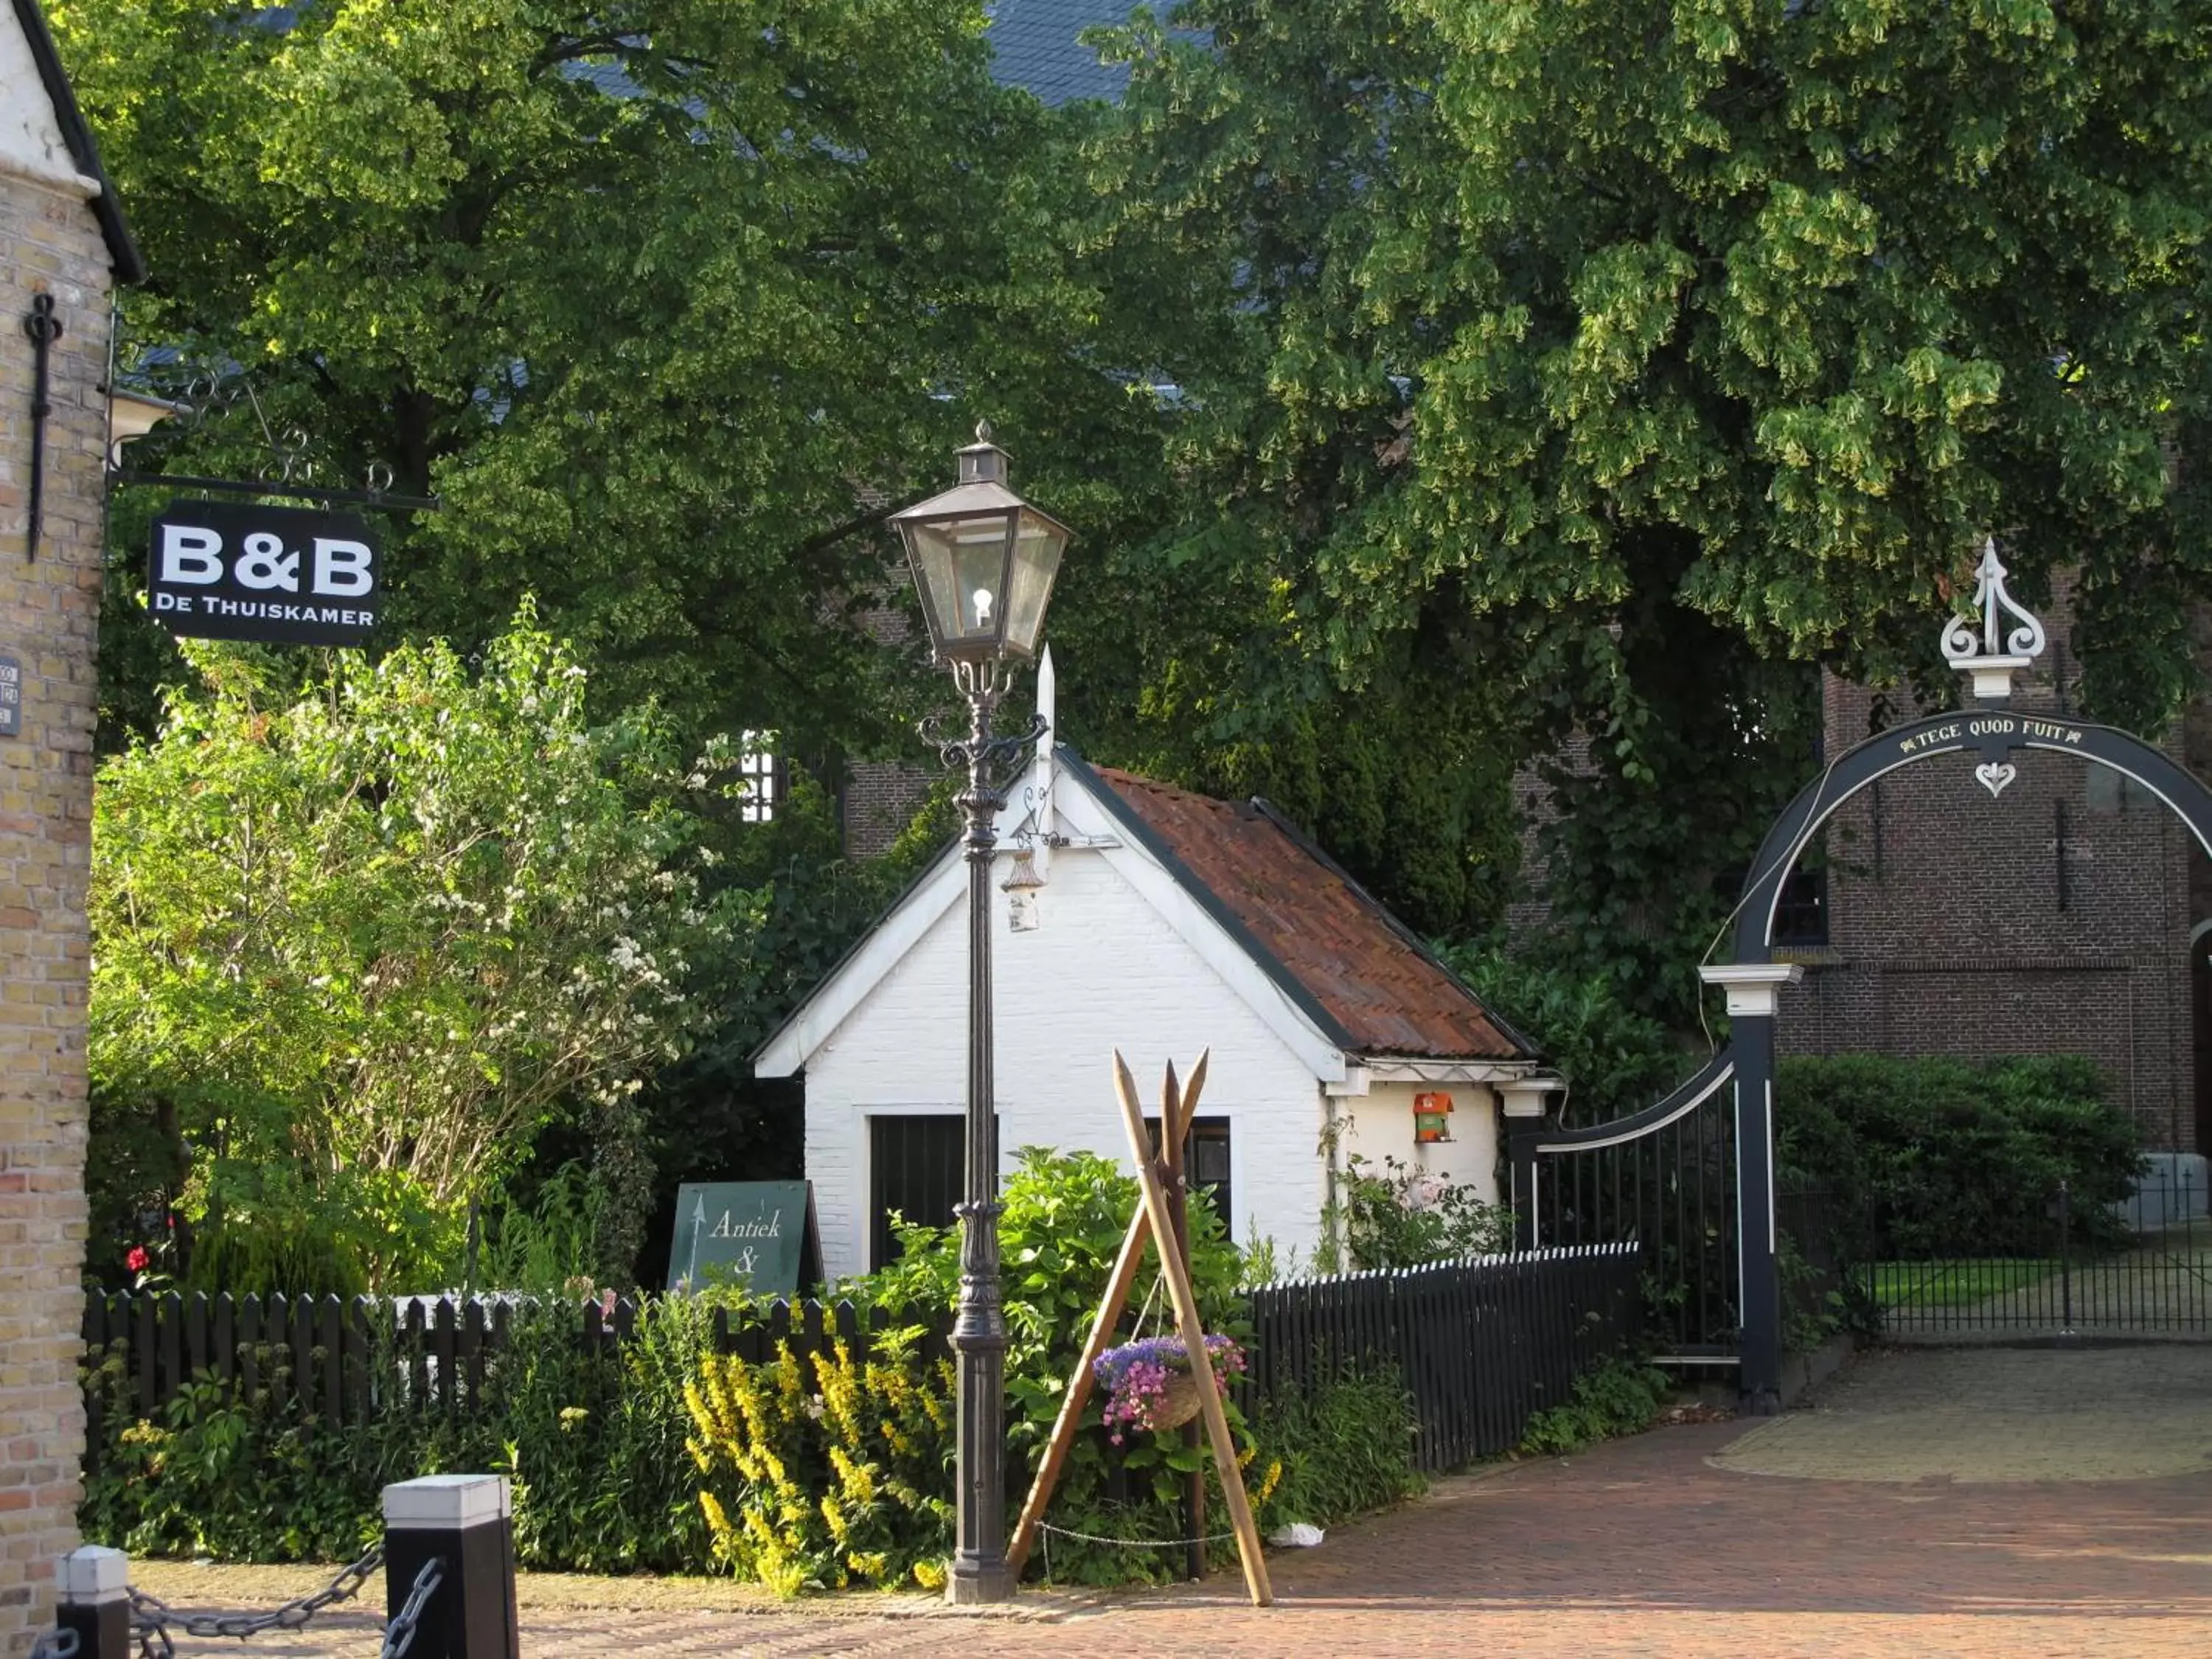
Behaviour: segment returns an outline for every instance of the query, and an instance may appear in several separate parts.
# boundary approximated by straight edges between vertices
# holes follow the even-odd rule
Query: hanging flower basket
[[[1197,1417],[1200,1406],[1197,1379],[1182,1338],[1160,1335],[1106,1350],[1093,1364],[1095,1382],[1109,1395],[1101,1418],[1114,1444],[1121,1444],[1128,1430],[1162,1431],[1180,1428]],[[1226,1336],[1212,1335],[1205,1339],[1216,1387],[1225,1395],[1230,1379],[1245,1370],[1245,1357],[1240,1346]]]

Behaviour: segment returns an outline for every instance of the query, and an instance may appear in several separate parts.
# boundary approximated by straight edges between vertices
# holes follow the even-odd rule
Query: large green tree
[[[2212,12],[2199,0],[2081,5],[1982,0],[1936,8],[1881,0],[1195,0],[1180,14],[1197,39],[1139,23],[1122,38],[1134,70],[1125,121],[1092,146],[1101,175],[1126,204],[1121,238],[1157,250],[1159,377],[1180,386],[1193,514],[1167,565],[1230,542],[1207,519],[1233,519],[1240,580],[1266,598],[1290,661],[1326,664],[1331,682],[1454,722],[1486,712],[1519,754],[1585,736],[1589,761],[1550,846],[1552,891],[1637,987],[1684,1005],[1683,950],[1717,919],[1713,885],[1743,859],[1766,811],[1811,764],[1810,665],[1883,681],[1923,674],[1934,659],[1935,617],[1993,531],[2033,594],[2058,566],[2079,569],[2080,655],[2100,714],[2155,728],[2193,684],[2185,619],[2212,573],[2204,484],[2206,239],[2212,184]]]
[[[884,745],[915,710],[914,664],[863,627],[889,552],[869,506],[940,486],[951,447],[981,414],[996,417],[1026,455],[1109,451],[1152,420],[1102,366],[1071,353],[1093,300],[1056,262],[1068,191],[1029,161],[1047,149],[1041,106],[992,82],[977,0],[348,0],[270,9],[217,0],[64,1],[52,8],[57,33],[148,252],[152,277],[129,301],[132,337],[171,381],[210,373],[238,402],[218,418],[142,441],[142,465],[255,477],[268,460],[264,433],[304,434],[301,459],[327,483],[355,483],[380,464],[402,492],[438,492],[444,513],[400,517],[389,565],[398,634],[479,642],[526,590],[618,701],[653,696],[689,732],[776,729],[799,753]],[[112,714],[145,728],[163,667],[135,624],[127,554],[110,609]]]

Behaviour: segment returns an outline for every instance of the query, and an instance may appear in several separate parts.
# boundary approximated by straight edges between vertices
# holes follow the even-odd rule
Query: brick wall
[[[84,1031],[88,953],[85,902],[89,848],[95,645],[102,532],[109,254],[84,199],[32,179],[0,159],[0,651],[18,659],[22,670],[21,735],[0,738],[0,1656],[27,1652],[33,1632],[50,1624],[53,1561],[74,1546],[84,1421],[76,1381],[85,1226],[83,1173],[87,1127]],[[52,293],[64,331],[52,356],[44,527],[34,561],[25,560],[33,364],[22,321],[36,293]],[[21,83],[0,85],[12,100]]]
[[[926,765],[905,760],[848,761],[838,785],[838,802],[844,854],[849,858],[872,858],[887,851],[909,824],[943,774]],[[891,604],[887,594],[884,602],[862,613],[860,624],[873,639],[890,650],[908,647],[914,641],[906,613]],[[902,587],[908,580],[902,566],[886,566],[886,583]],[[880,497],[866,501],[870,506],[881,506]]]
[[[1828,946],[1776,954],[1808,963],[1806,983],[1784,994],[1777,1036],[1783,1052],[1986,1054],[2082,1052],[2096,1059],[2154,1147],[2196,1147],[2190,956],[2192,838],[2165,805],[2107,770],[2045,751],[2020,750],[2018,778],[1995,799],[1972,777],[1975,755],[1944,755],[1894,774],[1846,804],[1829,823]],[[2052,647],[2017,682],[2012,707],[2023,713],[2078,715],[2078,677],[2070,647],[2071,606],[2063,580],[2045,619]],[[1874,694],[1832,678],[1825,687],[1827,751],[1839,754],[1872,730]],[[2165,746],[2181,759],[2182,731]]]
[[[942,774],[899,761],[848,762],[840,794],[844,853],[849,858],[871,858],[885,853],[909,825]]]
[[[1519,896],[1508,906],[1504,923],[1509,934],[1520,939],[1539,933],[1552,923],[1551,903],[1547,886],[1548,860],[1543,850],[1542,832],[1560,816],[1554,793],[1534,763],[1523,763],[1514,774],[1511,787],[1520,824],[1521,866],[1518,882]],[[1554,757],[1569,775],[1586,775],[1593,769],[1588,734],[1577,731],[1565,738]]]

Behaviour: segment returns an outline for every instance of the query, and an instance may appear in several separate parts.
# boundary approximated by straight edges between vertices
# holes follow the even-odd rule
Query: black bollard
[[[400,1620],[426,1565],[434,1559],[442,1564],[439,1583],[424,1603],[411,1638],[404,1650],[404,1659],[520,1659],[510,1497],[507,1479],[490,1475],[440,1475],[388,1486],[383,1492],[387,1619]]]
[[[78,1637],[77,1659],[128,1659],[131,1649],[131,1608],[127,1583],[128,1559],[124,1551],[88,1545],[61,1559],[56,1623],[58,1630],[74,1631]]]

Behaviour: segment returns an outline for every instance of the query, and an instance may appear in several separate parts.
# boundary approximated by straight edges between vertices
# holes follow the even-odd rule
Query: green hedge
[[[481,1395],[456,1413],[392,1400],[365,1425],[337,1428],[314,1422],[290,1394],[282,1353],[258,1355],[264,1385],[250,1395],[208,1382],[189,1387],[154,1422],[138,1419],[120,1352],[93,1355],[87,1381],[102,1401],[80,1517],[86,1537],[143,1555],[199,1555],[243,1562],[349,1559],[377,1535],[380,1488],[421,1474],[501,1472],[514,1479],[518,1556],[526,1568],[602,1572],[746,1571],[787,1590],[848,1582],[928,1582],[919,1560],[941,1549],[953,1485],[951,1414],[909,1397],[929,1381],[908,1366],[856,1367],[776,1358],[753,1367],[709,1359],[713,1304],[708,1297],[641,1297],[635,1334],[617,1348],[586,1349],[572,1303],[517,1306],[504,1344],[489,1353]],[[1005,1188],[1009,1452],[1018,1482],[1038,1456],[1135,1200],[1135,1182],[1101,1158],[1026,1152]],[[1247,1480],[1263,1524],[1337,1519],[1414,1491],[1412,1402],[1394,1375],[1342,1376],[1298,1399],[1260,1401],[1246,1425]],[[1070,1529],[1114,1539],[1177,1536],[1184,1476],[1206,1467],[1206,1454],[1146,1435],[1115,1449],[1101,1431],[1081,1437],[1048,1518]],[[728,1451],[730,1413],[704,1409],[714,1390],[767,1389],[797,1401],[775,1424],[777,1453],[825,1486],[768,1548],[738,1551],[708,1520],[761,1507]],[[850,1491],[822,1538],[810,1518],[829,1498],[830,1432],[846,1416],[867,1431],[897,1425],[897,1480],[917,1489],[896,1514]],[[899,1267],[842,1289],[856,1301],[891,1308],[950,1304],[957,1279],[957,1239],[936,1230],[912,1229]],[[1180,1569],[1181,1553],[1059,1539],[1050,1551],[1055,1576],[1092,1583],[1167,1577]],[[1239,1260],[1204,1205],[1194,1206],[1195,1273],[1210,1326],[1240,1334]],[[395,1350],[369,1365],[399,1393],[405,1368]],[[858,1515],[870,1529],[865,1547],[851,1537]]]
[[[518,1558],[526,1568],[609,1572],[698,1570],[708,1554],[697,1471],[685,1449],[690,1426],[682,1390],[707,1340],[707,1309],[679,1297],[643,1302],[634,1339],[613,1352],[592,1352],[580,1342],[577,1310],[567,1304],[515,1308],[507,1342],[488,1357],[481,1404],[465,1413],[411,1408],[394,1399],[364,1423],[336,1426],[311,1418],[289,1390],[287,1350],[262,1344],[258,1389],[228,1391],[212,1380],[187,1386],[153,1421],[137,1418],[121,1352],[92,1356],[87,1385],[102,1399],[98,1443],[91,1448],[79,1522],[88,1540],[144,1555],[205,1556],[232,1562],[349,1559],[380,1534],[380,1498],[385,1484],[440,1472],[505,1473],[514,1482]],[[396,1346],[374,1368],[396,1382],[404,1373]]]
[[[2134,1120],[2113,1103],[2096,1066],[2080,1056],[2012,1057],[1985,1060],[1853,1055],[1784,1060],[1776,1094],[1780,1183],[1829,1194],[1841,1249],[1858,1260],[2043,1254],[2055,1243],[2051,1209],[2062,1180],[2069,1184],[2076,1242],[2118,1243],[2123,1232],[2110,1206],[2128,1196],[2142,1160]]]

